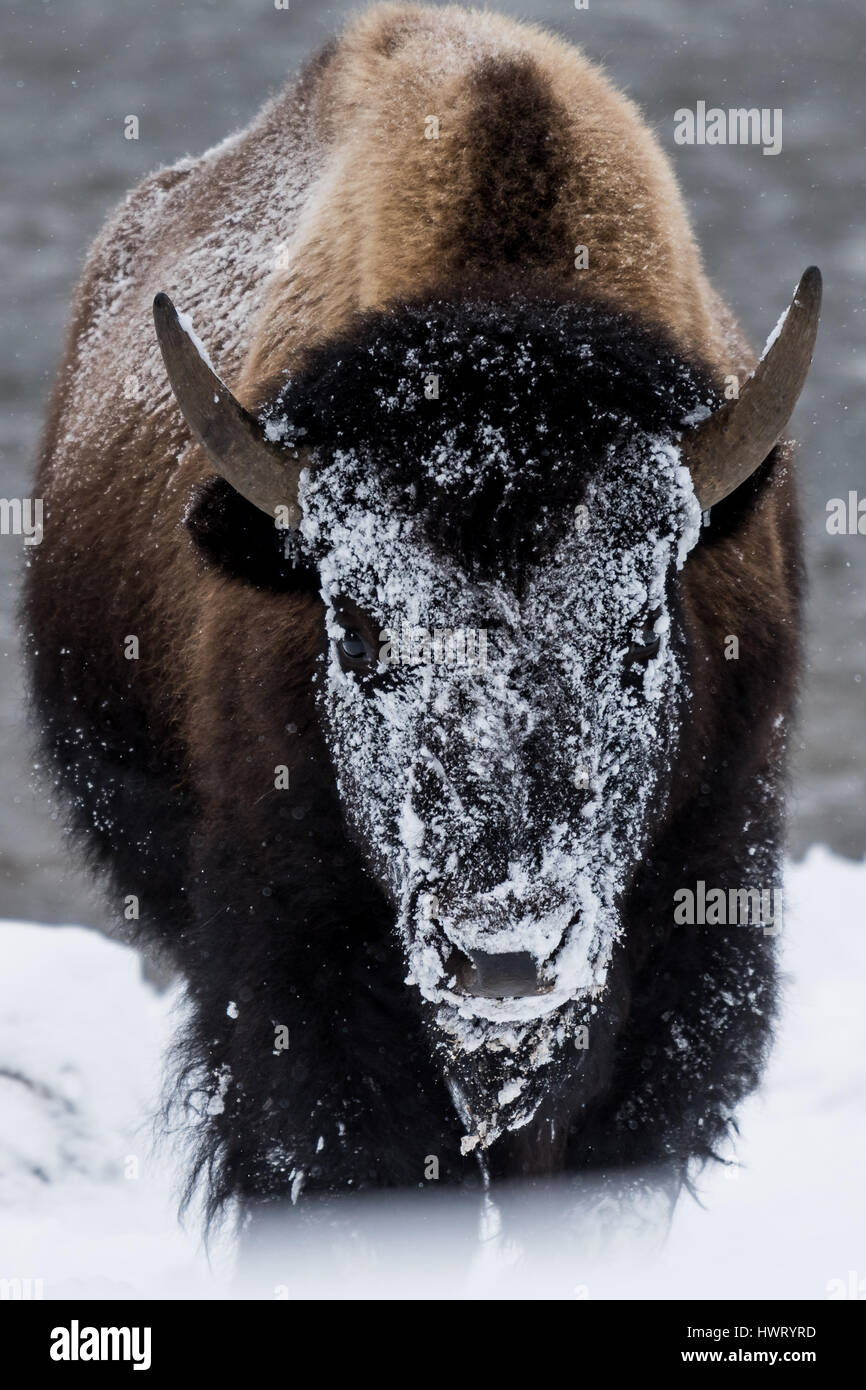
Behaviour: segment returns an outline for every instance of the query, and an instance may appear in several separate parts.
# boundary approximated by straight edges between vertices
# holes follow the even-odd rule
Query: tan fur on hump
[[[706,278],[673,172],[638,111],[578,49],[528,24],[478,10],[378,4],[350,23],[322,76],[317,101],[319,123],[329,148],[323,173],[287,249],[287,268],[276,271],[268,284],[239,387],[246,396],[298,362],[302,350],[341,331],[356,311],[428,292],[447,292],[454,268],[455,209],[473,197],[471,156],[480,128],[491,116],[484,105],[483,72],[490,61],[529,63],[556,111],[549,137],[559,152],[562,169],[554,218],[560,229],[558,248],[544,271],[549,285],[577,288],[669,328],[685,352],[697,354],[720,372],[744,370],[749,356]],[[588,246],[589,269],[574,268],[575,247]],[[439,139],[425,139],[425,117],[438,117]],[[497,177],[495,147],[488,178]]]

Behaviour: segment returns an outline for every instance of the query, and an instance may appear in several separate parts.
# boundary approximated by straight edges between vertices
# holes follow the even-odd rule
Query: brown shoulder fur
[[[666,326],[683,350],[720,370],[739,371],[746,366],[747,350],[732,334],[705,274],[671,167],[637,110],[579,50],[537,28],[488,12],[385,4],[375,6],[350,26],[323,73],[318,100],[328,151],[326,166],[287,249],[286,265],[270,279],[241,381],[248,390],[273,377],[316,341],[336,335],[356,311],[427,293],[444,293],[467,274],[476,280],[509,264],[529,274],[541,270],[551,291],[580,285],[605,302]],[[588,269],[575,269],[576,247],[588,248]],[[438,138],[424,138],[428,117],[438,121]]]

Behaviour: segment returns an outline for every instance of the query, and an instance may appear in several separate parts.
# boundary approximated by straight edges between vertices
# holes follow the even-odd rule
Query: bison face
[[[361,456],[346,451],[303,480],[304,543],[317,555],[329,642],[319,685],[326,736],[347,821],[393,904],[407,965],[407,983],[418,988],[456,1070],[480,1047],[500,1060],[472,1111],[472,1124],[484,1141],[533,1110],[526,1071],[578,1042],[603,996],[614,946],[623,931],[622,900],[666,802],[685,689],[676,574],[698,534],[701,517],[688,474],[672,445],[644,439],[600,468],[569,515],[550,521],[551,534],[519,572],[478,577],[432,539],[421,514],[395,506]]]
[[[760,466],[782,434],[806,375],[818,321],[822,277],[811,267],[752,376],[723,404],[699,365],[682,360],[664,333],[574,295],[552,300],[511,291],[502,299],[459,295],[363,314],[341,339],[311,349],[299,374],[263,388],[258,417],[243,408],[200,354],[166,296],[156,296],[155,317],[169,376],[192,432],[247,510],[203,503],[191,511],[193,535],[212,560],[276,588],[317,586],[324,601],[329,644],[317,681],[324,729],[347,823],[392,903],[411,985],[417,990],[471,1143],[487,1146],[506,1129],[537,1135],[602,1092],[628,1010],[631,985],[625,902],[671,796],[687,689],[677,573],[698,536],[701,512],[728,497]],[[272,521],[302,530],[277,543]],[[629,923],[642,916],[630,900]]]

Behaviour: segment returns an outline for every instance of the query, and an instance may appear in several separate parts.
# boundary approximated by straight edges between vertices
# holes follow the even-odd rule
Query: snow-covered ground
[[[151,1121],[160,1091],[162,1059],[178,1000],[143,981],[136,953],[83,928],[0,923],[0,1279],[41,1279],[45,1297],[93,1297],[374,1296],[626,1298],[723,1297],[827,1298],[866,1284],[866,1201],[862,1174],[866,1143],[866,864],[853,864],[816,847],[803,863],[789,867],[783,953],[787,979],[785,1015],[765,1084],[740,1111],[739,1167],[715,1168],[700,1179],[700,1204],[684,1196],[668,1230],[658,1221],[636,1232],[633,1223],[601,1241],[568,1218],[564,1192],[537,1199],[521,1216],[521,1240],[496,1234],[496,1212],[489,1213],[477,1245],[467,1253],[464,1221],[440,1198],[432,1229],[427,1198],[350,1199],[351,1234],[337,1251],[315,1228],[286,1238],[286,1278],[272,1268],[235,1277],[230,1240],[224,1236],[205,1255],[194,1216],[182,1230],[175,1217],[182,1162],[165,1144],[153,1149]]]

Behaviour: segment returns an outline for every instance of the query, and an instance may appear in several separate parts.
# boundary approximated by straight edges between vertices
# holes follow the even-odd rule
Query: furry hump
[[[337,45],[322,57],[314,103],[327,155],[324,170],[287,249],[284,263],[267,286],[241,385],[249,389],[275,378],[315,342],[335,338],[357,312],[425,294],[452,294],[461,281],[479,287],[488,276],[507,276],[518,286],[540,276],[550,293],[562,289],[584,293],[665,329],[684,353],[723,371],[746,369],[748,355],[706,278],[672,171],[636,108],[574,47],[534,27],[487,12],[385,4],[375,6],[350,25]],[[577,247],[587,250],[587,269],[575,268]]]

